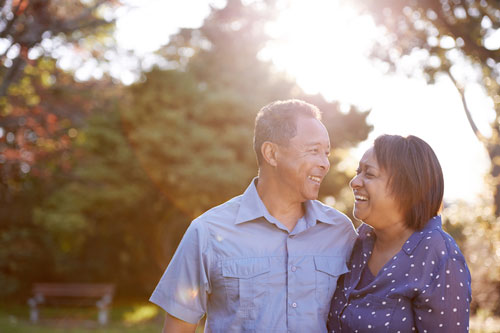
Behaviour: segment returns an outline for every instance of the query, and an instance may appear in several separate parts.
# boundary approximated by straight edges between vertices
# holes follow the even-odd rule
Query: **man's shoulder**
[[[227,201],[206,211],[194,220],[193,223],[199,224],[200,223],[217,223],[224,224],[235,221],[240,206],[242,195],[239,195]]]
[[[325,218],[329,219],[331,221],[343,224],[344,223],[348,223],[350,226],[352,223],[349,217],[345,214],[334,208],[330,206],[325,204],[318,200],[311,200],[311,203],[316,211],[325,216]]]

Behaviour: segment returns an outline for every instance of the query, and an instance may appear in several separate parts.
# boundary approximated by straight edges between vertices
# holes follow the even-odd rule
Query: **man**
[[[319,108],[299,100],[275,101],[262,108],[255,119],[254,145],[260,172],[243,194],[206,212],[192,222],[150,300],[167,311],[163,332],[194,332],[198,321],[206,314],[205,331],[212,332],[325,332],[330,299],[335,289],[338,276],[347,271],[346,262],[349,257],[356,235],[350,220],[343,214],[316,201],[321,183],[329,169],[330,142],[328,132],[321,122]]]

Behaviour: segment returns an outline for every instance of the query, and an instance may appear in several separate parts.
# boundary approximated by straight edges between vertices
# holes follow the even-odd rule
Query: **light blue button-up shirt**
[[[173,316],[191,323],[196,323],[206,314],[205,332],[326,332],[326,323],[331,298],[335,290],[338,277],[347,271],[346,262],[350,255],[356,236],[352,223],[345,215],[317,201],[304,202],[306,212],[291,232],[267,211],[257,192],[254,180],[243,194],[208,211],[193,221],[187,230],[175,254],[150,299]]]

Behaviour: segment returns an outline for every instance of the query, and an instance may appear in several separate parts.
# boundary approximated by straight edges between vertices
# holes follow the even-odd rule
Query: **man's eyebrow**
[[[307,142],[303,145],[310,146],[323,145],[323,143],[319,142]],[[330,148],[330,145],[328,145],[328,148]]]

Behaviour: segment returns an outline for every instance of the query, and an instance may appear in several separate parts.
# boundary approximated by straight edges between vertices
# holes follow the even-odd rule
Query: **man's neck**
[[[256,186],[258,194],[263,203],[270,214],[279,221],[291,232],[294,228],[298,221],[304,214],[304,209],[302,203],[298,200],[294,200],[287,195],[286,191],[280,188],[277,183],[265,176],[259,175],[258,181]]]

